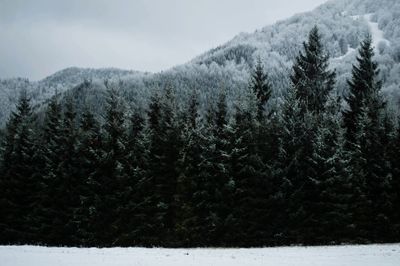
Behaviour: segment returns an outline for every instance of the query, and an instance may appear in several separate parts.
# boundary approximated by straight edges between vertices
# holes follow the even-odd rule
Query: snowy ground
[[[376,53],[378,53],[378,51],[379,43],[383,42],[384,43],[388,46],[390,46],[390,41],[384,38],[384,33],[383,31],[379,29],[379,27],[378,23],[372,21],[373,12],[368,14],[351,16],[351,18],[355,20],[364,19],[368,24],[369,29],[372,39],[372,45],[374,48]],[[334,58],[333,59],[333,60],[338,61],[342,60],[348,56],[356,52],[356,49],[352,48],[349,45],[348,48],[347,53],[341,56]],[[342,13],[343,16],[346,13]]]
[[[85,248],[51,248],[27,246],[0,246],[0,266],[87,266],[91,265],[98,266],[193,266],[293,266],[400,266],[400,243],[392,245],[347,246],[325,247],[292,247],[248,249],[156,249],[134,248],[113,248],[107,249]]]
[[[373,12],[368,14],[362,15],[352,16],[352,18],[356,20],[362,18],[366,20],[368,24],[371,36],[372,36],[373,44],[372,44],[375,49],[377,50],[379,43],[383,42],[384,43],[388,46],[390,46],[390,42],[386,39],[384,37],[384,33],[383,31],[379,29],[379,27],[378,23],[372,21]]]

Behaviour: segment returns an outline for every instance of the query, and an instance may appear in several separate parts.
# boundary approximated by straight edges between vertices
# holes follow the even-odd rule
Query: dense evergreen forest
[[[296,58],[290,77],[291,84],[282,103],[273,104],[269,101],[273,88],[268,80],[268,71],[261,60],[252,72],[248,92],[238,96],[233,108],[228,108],[225,89],[221,89],[218,99],[210,99],[206,113],[199,110],[199,92],[195,90],[185,106],[178,105],[171,87],[153,95],[147,108],[130,108],[118,94],[118,85],[106,83],[108,94],[104,117],[100,120],[88,108],[81,114],[77,114],[72,100],[62,103],[56,95],[49,103],[42,122],[32,108],[29,95],[23,93],[6,126],[2,145],[0,169],[0,244],[36,244],[56,246],[87,246],[244,247],[301,244],[308,245],[350,243],[400,242],[400,132],[396,110],[389,109],[381,92],[378,66],[375,61],[371,38],[367,36],[360,46],[346,95],[336,95],[335,90],[335,72],[329,70],[329,59],[316,26]]]

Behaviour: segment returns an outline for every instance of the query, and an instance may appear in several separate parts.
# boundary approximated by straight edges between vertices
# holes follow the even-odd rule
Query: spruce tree
[[[302,243],[307,241],[305,231],[301,230],[308,230],[307,219],[311,211],[302,202],[309,201],[315,191],[315,182],[308,177],[312,171],[311,157],[313,152],[313,141],[315,137],[317,120],[315,115],[309,112],[303,113],[300,100],[296,98],[295,90],[289,90],[282,108],[281,121],[283,133],[281,137],[282,145],[283,175],[288,181],[291,187],[286,187],[287,191],[287,216],[287,232],[283,233],[288,237],[290,242],[297,242]]]
[[[348,81],[349,89],[348,95],[345,98],[348,108],[343,111],[343,118],[346,130],[346,139],[348,143],[354,142],[354,138],[359,130],[356,126],[358,124],[357,119],[362,115],[361,113],[365,106],[373,103],[374,98],[379,91],[381,86],[381,82],[378,78],[379,74],[378,64],[373,61],[374,53],[372,45],[372,40],[371,36],[368,36],[361,44],[359,51],[359,55],[357,58],[357,65],[353,65],[352,72],[352,78]],[[379,110],[383,107],[376,106]],[[377,102],[374,104],[382,104]]]
[[[300,52],[299,56],[297,57],[293,66],[293,72],[290,78],[296,93],[296,97],[299,101],[303,113],[307,110],[311,112],[322,112],[323,110],[329,94],[333,89],[335,84],[335,72],[329,70],[329,57],[324,50],[321,40],[321,36],[316,25],[311,31],[308,38],[308,41],[303,43],[303,47],[304,51]]]
[[[257,115],[258,120],[261,121],[261,120],[265,114],[265,108],[267,103],[271,96],[272,90],[271,91],[271,86],[268,81],[268,75],[265,73],[264,68],[261,62],[261,59],[258,59],[256,66],[251,75],[250,87],[253,91],[257,98],[257,104],[258,108]]]
[[[210,105],[205,118],[205,126],[201,132],[201,154],[201,158],[198,166],[200,170],[198,181],[198,188],[195,194],[195,206],[197,215],[200,222],[199,231],[203,236],[201,245],[210,246],[220,245],[221,246],[226,245],[229,240],[232,225],[231,221],[232,217],[232,208],[234,192],[234,181],[231,177],[230,161],[231,147],[230,141],[232,133],[228,124],[228,116],[225,90],[221,92],[215,105]]]
[[[313,152],[311,159],[312,171],[308,177],[315,182],[315,196],[302,203],[312,207],[312,212],[308,221],[308,236],[314,239],[315,243],[331,243],[349,241],[349,225],[352,219],[350,207],[352,203],[351,198],[350,163],[344,149],[344,132],[341,127],[340,106],[341,102],[339,98],[330,95],[325,108],[325,112],[321,115],[315,138],[313,141]]]
[[[77,175],[78,186],[76,192],[79,197],[80,204],[74,213],[74,219],[77,223],[77,234],[82,245],[89,246],[98,245],[96,238],[96,232],[94,229],[98,210],[97,209],[99,197],[97,188],[100,187],[99,180],[96,175],[96,172],[100,165],[102,142],[100,132],[100,127],[99,123],[94,116],[92,112],[91,113],[86,105],[85,107],[80,122],[77,146],[77,156],[79,165]]]
[[[374,55],[371,36],[367,36],[367,38],[362,42],[357,59],[358,64],[353,66],[352,75],[352,79],[348,82],[349,86],[349,95],[345,98],[348,106],[343,113],[346,134],[347,148],[351,153],[353,148],[360,149],[362,156],[365,160],[365,164],[363,170],[365,176],[359,178],[365,178],[365,192],[368,206],[363,206],[368,213],[366,218],[370,222],[361,222],[364,226],[367,233],[364,237],[375,241],[380,241],[389,236],[390,228],[389,214],[390,210],[390,198],[389,194],[390,174],[385,166],[385,152],[383,140],[381,136],[384,129],[383,121],[384,115],[383,111],[385,108],[386,103],[381,95],[381,82],[379,79],[379,71],[377,63],[373,61],[372,57]],[[362,136],[361,142],[355,137]],[[353,174],[358,173],[354,169]]]
[[[119,194],[124,187],[126,177],[126,162],[127,158],[125,118],[125,113],[124,104],[121,99],[117,90],[106,83],[108,97],[105,115],[105,121],[103,127],[103,135],[102,148],[99,166],[95,174],[94,181],[98,185],[96,188],[96,193],[98,197],[96,206],[95,206],[97,214],[96,221],[93,226],[95,227],[97,241],[99,241],[99,245],[110,245],[115,241],[116,233],[118,229],[114,224],[118,210],[119,204],[118,200]]]
[[[202,141],[200,133],[200,119],[198,109],[198,96],[195,90],[191,96],[188,106],[185,111],[184,118],[184,125],[182,133],[182,148],[178,165],[179,167],[179,175],[177,183],[176,203],[178,207],[177,214],[176,233],[178,240],[178,244],[181,246],[193,246],[200,245],[203,236],[199,229],[201,227],[199,215],[196,208],[199,197],[198,190],[201,185],[199,181],[200,170],[199,166],[201,159],[201,149]]]
[[[395,132],[393,144],[392,146],[390,159],[392,168],[392,173],[393,173],[391,185],[392,189],[393,206],[393,210],[398,210],[400,207],[400,166],[398,162],[400,155],[400,123],[398,123],[396,132]],[[392,219],[394,236],[392,237],[397,240],[400,236],[400,213],[396,211],[393,211]]]
[[[232,137],[233,147],[230,160],[232,171],[232,177],[235,183],[235,190],[233,216],[232,223],[234,223],[232,234],[233,236],[230,245],[251,247],[265,245],[271,238],[270,226],[271,218],[269,202],[269,198],[272,193],[272,183],[267,183],[271,180],[267,175],[267,169],[259,153],[259,148],[256,141],[259,129],[257,104],[257,100],[253,94],[248,93],[236,108],[235,119]]]
[[[76,114],[73,99],[69,97],[66,102],[63,114],[63,122],[61,128],[61,152],[62,158],[59,167],[59,171],[63,193],[59,196],[60,204],[59,208],[64,208],[63,221],[64,226],[63,231],[64,235],[63,244],[72,245],[79,242],[79,237],[77,236],[78,224],[75,219],[74,214],[79,207],[80,203],[78,188],[80,185],[78,177],[79,158],[77,152],[77,140],[78,142],[76,123]]]
[[[115,245],[129,246],[142,244],[141,240],[143,225],[149,222],[144,214],[147,213],[142,203],[146,198],[147,193],[143,190],[150,189],[145,184],[148,163],[148,155],[145,148],[146,143],[145,128],[145,120],[140,109],[136,109],[131,116],[128,130],[127,141],[127,152],[126,177],[121,185],[121,189],[118,194],[118,209],[117,218],[113,225],[119,230],[116,233]]]
[[[229,231],[232,225],[231,224],[233,203],[233,199],[235,184],[231,174],[230,156],[232,148],[230,141],[232,134],[232,129],[229,122],[226,95],[225,90],[222,90],[216,104],[215,113],[211,115],[214,119],[214,124],[211,129],[211,135],[212,133],[215,147],[213,159],[214,159],[212,176],[214,184],[214,202],[211,208],[213,212],[213,222],[215,226],[215,230],[213,236],[213,242],[218,245],[226,245],[226,242],[229,241]]]
[[[12,112],[6,127],[6,135],[3,146],[1,162],[0,177],[0,185],[2,189],[2,195],[0,203],[1,217],[0,227],[2,234],[0,242],[4,244],[17,243],[21,244],[32,243],[36,242],[37,227],[36,209],[38,205],[38,198],[40,191],[40,182],[34,177],[34,153],[35,149],[34,142],[34,136],[32,128],[33,119],[30,99],[25,92],[22,92],[16,107],[16,111]]]
[[[149,113],[149,137],[150,141],[149,166],[149,178],[154,187],[152,201],[154,210],[153,217],[155,224],[152,232],[161,243],[173,243],[174,231],[175,227],[177,207],[174,197],[176,193],[178,173],[177,166],[180,150],[180,140],[179,127],[177,123],[177,108],[174,93],[171,88],[167,88],[162,98],[154,97],[151,103]],[[156,242],[155,244],[159,244],[160,242]]]
[[[51,245],[55,245],[59,243],[63,243],[65,236],[63,230],[65,223],[65,219],[66,211],[63,205],[64,189],[62,175],[62,170],[60,167],[63,158],[62,109],[58,100],[58,96],[54,96],[47,107],[41,140],[41,145],[37,152],[37,156],[43,163],[42,169],[38,169],[37,173],[43,177],[44,190],[41,196],[42,205],[42,209],[40,210],[41,230],[45,242]]]

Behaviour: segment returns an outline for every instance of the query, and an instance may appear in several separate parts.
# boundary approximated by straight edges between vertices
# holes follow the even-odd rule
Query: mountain
[[[80,104],[90,104],[93,110],[98,110],[102,105],[102,97],[105,87],[102,80],[109,79],[114,86],[118,86],[126,100],[136,106],[145,104],[152,92],[166,86],[174,86],[179,99],[186,99],[193,89],[201,91],[202,104],[213,99],[216,92],[222,88],[226,89],[230,103],[247,87],[250,70],[257,58],[261,59],[267,70],[274,89],[273,97],[278,101],[289,84],[288,79],[293,60],[298,53],[310,30],[314,25],[318,26],[323,38],[323,42],[331,57],[331,67],[337,70],[337,88],[339,93],[346,93],[346,80],[350,75],[351,66],[355,61],[356,51],[360,42],[368,33],[372,35],[376,49],[376,58],[380,67],[384,90],[390,102],[397,104],[400,98],[400,0],[334,0],[322,5],[310,12],[295,15],[290,18],[265,27],[252,33],[241,33],[226,43],[199,56],[187,63],[159,73],[145,73],[115,69],[91,69],[69,68],[56,73],[40,81],[34,82],[21,78],[0,80],[0,124],[4,124],[21,90],[26,89],[39,109],[55,92],[71,96]]]

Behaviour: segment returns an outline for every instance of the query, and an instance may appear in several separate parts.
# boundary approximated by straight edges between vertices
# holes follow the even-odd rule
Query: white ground
[[[359,19],[363,19],[362,18],[366,20],[368,24],[371,36],[372,36],[373,44],[372,44],[376,51],[378,48],[379,43],[383,42],[384,43],[388,46],[390,46],[390,42],[386,39],[384,37],[384,33],[383,31],[379,29],[379,27],[378,23],[372,21],[373,12],[369,14],[353,16],[351,17],[355,20]]]
[[[108,249],[86,248],[51,248],[27,246],[0,246],[0,266],[7,266],[133,266],[400,266],[400,243],[392,245],[347,246],[325,247],[293,247],[246,249],[156,249],[134,248],[112,248]]]
[[[380,42],[382,42],[386,43],[387,46],[390,46],[390,42],[386,39],[384,37],[384,33],[383,31],[379,29],[378,23],[370,21],[373,14],[368,14],[363,17],[367,20],[367,21],[369,25],[370,31],[372,38],[373,42],[373,46],[377,49]]]
[[[346,54],[343,55],[335,58],[332,58],[332,60],[336,60],[338,61],[343,60],[343,59],[351,54],[356,51],[354,48],[350,47],[350,45],[348,45],[348,48]]]

